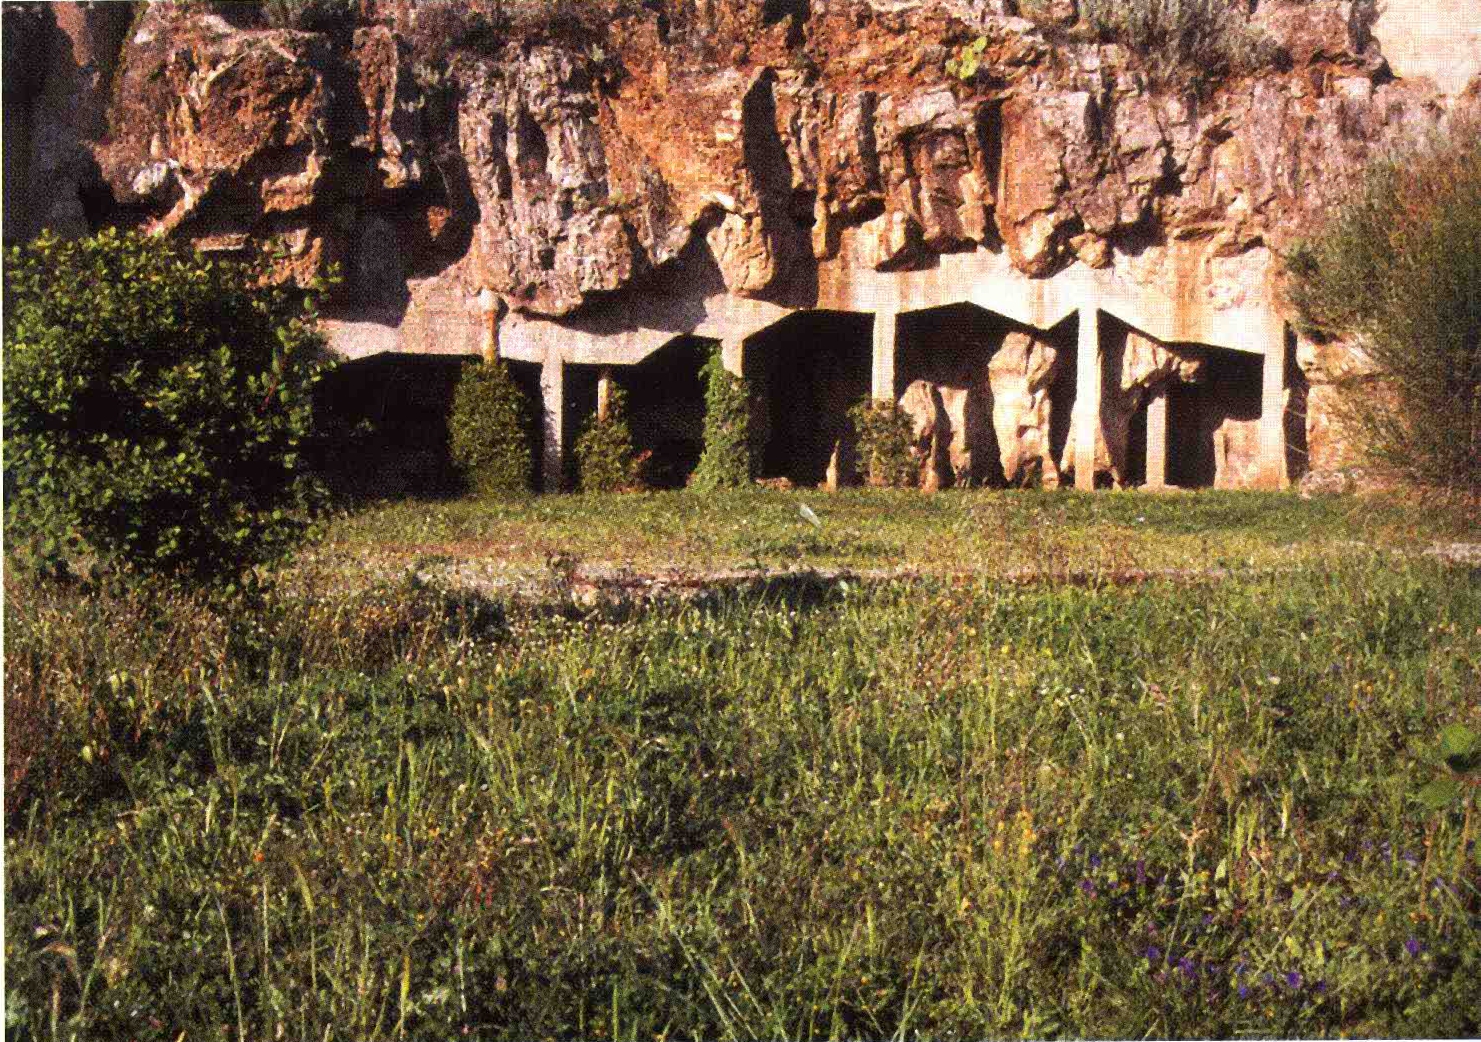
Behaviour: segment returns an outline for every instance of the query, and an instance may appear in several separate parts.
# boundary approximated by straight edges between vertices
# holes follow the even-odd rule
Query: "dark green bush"
[[[849,416],[857,435],[859,465],[868,483],[876,487],[904,488],[915,484],[917,467],[911,453],[911,424],[909,418],[895,402],[865,398],[852,407]]]
[[[607,417],[604,421],[593,414],[575,445],[579,486],[584,492],[613,492],[633,488],[638,484],[638,461],[629,424],[626,419],[626,393],[614,384],[611,390]]]
[[[453,459],[478,491],[497,493],[522,492],[530,488],[532,459],[527,437],[528,423],[525,397],[513,380],[503,360],[473,362],[466,366],[456,388],[449,424]]]
[[[86,240],[64,241],[48,234],[7,256],[4,376],[4,438],[7,487],[6,535],[52,563],[78,552],[93,552],[103,563],[206,580],[228,580],[281,554],[300,538],[316,487],[299,453],[312,425],[311,389],[323,367],[314,296],[268,282],[265,261],[222,264],[154,235],[108,230]]]
[[[1412,154],[1383,159],[1372,168],[1363,191],[1336,212],[1324,232],[1293,250],[1286,259],[1292,278],[1290,293],[1308,335],[1347,340],[1372,362],[1342,382],[1341,420],[1359,441],[1370,462],[1429,486],[1481,490],[1481,135],[1459,131],[1450,141],[1432,144]]]
[[[701,492],[749,485],[752,477],[752,457],[750,431],[750,404],[746,381],[724,368],[721,350],[716,349],[701,370],[706,386],[705,398],[704,449],[691,482],[692,486]]]

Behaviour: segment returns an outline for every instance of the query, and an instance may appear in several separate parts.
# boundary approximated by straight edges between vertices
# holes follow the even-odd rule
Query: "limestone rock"
[[[591,324],[638,311],[658,281],[689,317],[718,292],[807,308],[823,283],[881,269],[934,275],[946,253],[992,250],[1032,278],[1083,266],[1166,291],[1172,306],[1245,307],[1267,298],[1277,253],[1352,191],[1370,157],[1448,126],[1475,98],[1386,66],[1381,40],[1405,38],[1404,22],[1386,13],[1375,41],[1353,0],[1261,0],[1253,18],[1283,52],[1280,62],[1202,93],[1185,90],[1128,49],[1037,26],[1005,0],[818,0],[778,19],[752,0],[605,2],[584,36],[519,18],[484,32],[508,5],[361,0],[342,32],[273,29],[249,5],[195,4],[8,6],[5,39],[5,240],[24,241],[46,224],[72,235],[113,222],[151,227],[216,251],[277,250],[279,277],[307,281],[338,262],[348,276],[334,303],[339,319],[400,350],[440,350],[479,338],[478,293],[489,289],[516,315]],[[1010,481],[1046,441],[1026,359],[993,423]],[[1112,370],[1099,466],[1123,480],[1125,419],[1156,380],[1178,378],[1161,363],[1128,384]],[[1313,461],[1335,455],[1330,382],[1313,377],[1308,412]],[[970,471],[963,421],[941,426],[947,481]],[[984,40],[980,73],[968,84],[944,76],[945,61],[978,36]],[[1057,0],[1051,13],[1071,22],[1075,4]]]
[[[1040,481],[1044,487],[1057,487],[1059,480],[1050,442],[1051,404],[1049,392],[1060,365],[1059,352],[1051,345],[1021,332],[1009,332],[990,361],[989,368],[993,420],[1004,479],[1011,485],[1027,476],[1032,461],[1040,460]]]

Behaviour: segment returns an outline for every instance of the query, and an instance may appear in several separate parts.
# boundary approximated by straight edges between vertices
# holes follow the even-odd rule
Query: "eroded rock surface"
[[[567,28],[559,19],[501,26],[493,0],[362,0],[353,19],[317,32],[270,27],[251,4],[204,3],[6,5],[5,238],[15,243],[48,226],[66,235],[115,222],[143,224],[226,254],[263,246],[278,253],[280,274],[306,283],[336,263],[345,276],[330,311],[357,334],[393,350],[476,350],[484,289],[499,297],[500,313],[592,324],[641,310],[646,295],[697,299],[717,291],[792,307],[811,307],[819,281],[859,270],[929,272],[946,253],[1001,251],[1023,275],[1048,278],[1078,263],[1166,293],[1171,306],[1238,307],[1274,298],[1277,253],[1351,191],[1367,159],[1481,105],[1481,91],[1396,77],[1350,0],[1259,0],[1254,17],[1274,56],[1265,70],[1195,91],[1128,50],[1074,33],[1075,4],[1064,4],[1053,38],[997,0],[826,0],[762,5],[749,0],[618,2],[602,25]],[[1046,432],[1053,349],[1015,343],[987,376],[1004,478],[1015,481],[1030,458],[1054,478]],[[1128,346],[1109,375],[1101,464],[1122,482],[1128,418],[1158,381],[1188,378],[1189,360],[1166,348]],[[1330,382],[1314,378],[1308,407],[1312,461],[1326,458]],[[945,61],[976,37],[986,39],[978,75],[968,84],[946,76]],[[1225,459],[1240,460],[1248,437],[1228,429]],[[952,470],[971,469],[960,444],[949,443]]]

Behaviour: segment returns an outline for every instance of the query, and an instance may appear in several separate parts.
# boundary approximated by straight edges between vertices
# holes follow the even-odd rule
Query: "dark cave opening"
[[[745,346],[745,372],[759,401],[756,413],[762,429],[756,434],[761,447],[758,463],[760,478],[785,477],[800,486],[814,486],[824,481],[830,458],[837,447],[841,482],[857,480],[855,434],[847,411],[871,393],[873,314],[813,310],[791,315],[750,339]]]

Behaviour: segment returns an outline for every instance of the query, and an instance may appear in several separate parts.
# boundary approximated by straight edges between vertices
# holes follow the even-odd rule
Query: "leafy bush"
[[[632,488],[638,483],[638,462],[629,425],[625,417],[625,391],[614,385],[611,390],[608,414],[605,420],[593,415],[577,441],[575,448],[580,489],[587,492],[611,492]]]
[[[724,368],[721,350],[716,349],[700,371],[706,385],[705,399],[704,448],[691,482],[696,490],[705,491],[749,485],[752,477],[752,456],[750,440],[750,404],[746,381]]]
[[[858,460],[868,483],[876,487],[904,488],[914,485],[917,471],[911,452],[911,420],[895,402],[866,398],[851,408],[849,415],[858,436]]]
[[[465,368],[456,388],[449,424],[451,455],[478,491],[500,493],[527,491],[530,485],[532,458],[527,436],[528,416],[525,397],[513,380],[503,360],[471,362]]]
[[[1291,251],[1286,263],[1293,278],[1290,293],[1309,335],[1347,339],[1367,357],[1372,367],[1342,381],[1341,420],[1356,435],[1371,462],[1430,486],[1481,490],[1481,136],[1459,130],[1449,142],[1431,143],[1414,154],[1383,159],[1372,168],[1363,191],[1338,210],[1322,234]]]
[[[323,367],[314,296],[268,282],[265,259],[242,264],[211,261],[163,238],[109,229],[85,240],[64,241],[48,234],[7,256],[4,390],[8,533],[52,564],[75,552],[92,552],[105,563],[210,580],[227,580],[284,552],[300,538],[316,487],[299,453],[312,425],[311,389]]]

